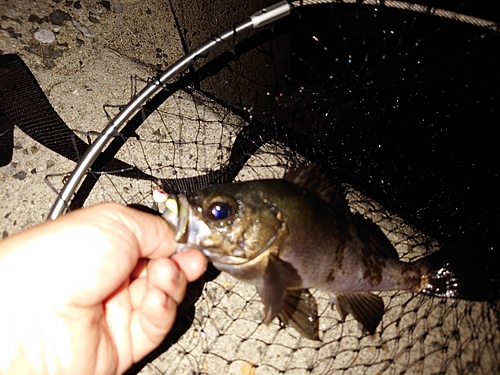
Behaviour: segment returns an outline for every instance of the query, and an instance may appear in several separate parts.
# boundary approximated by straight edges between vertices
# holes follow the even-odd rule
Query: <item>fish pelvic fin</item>
[[[318,334],[319,327],[316,301],[308,289],[299,289],[297,290],[287,290],[283,307],[278,317],[282,323],[289,324],[293,327],[304,337],[313,340],[320,340]]]
[[[301,279],[296,270],[290,263],[285,262],[273,255],[269,255],[268,262],[264,275],[264,284],[259,294],[260,294],[264,305],[264,322],[268,324],[281,312],[286,298],[286,291],[287,287],[301,286]]]
[[[434,253],[416,262],[421,264],[421,279],[420,292],[431,296],[478,301],[489,301],[500,300],[500,268],[495,253],[467,240],[450,243]]]
[[[362,324],[364,328],[368,333],[373,334],[381,320],[384,313],[384,304],[382,298],[367,292],[359,292],[355,293],[338,293],[332,294],[331,299],[332,305],[335,305],[342,319],[344,321],[349,312],[356,320]]]

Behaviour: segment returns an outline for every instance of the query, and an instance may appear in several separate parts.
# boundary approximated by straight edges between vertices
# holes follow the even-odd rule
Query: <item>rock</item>
[[[28,19],[29,22],[35,22],[39,24],[42,24],[44,21],[44,19],[35,15],[30,15]]]
[[[39,30],[34,33],[34,38],[38,41],[42,43],[50,43],[54,42],[56,38],[53,32],[49,30],[44,29],[40,30]]]
[[[25,171],[21,171],[17,173],[12,176],[12,177],[16,179],[23,180],[26,178],[26,173]]]
[[[93,38],[94,36],[87,26],[79,22],[73,20],[72,22],[76,29],[77,29],[86,37]]]
[[[107,10],[110,11],[111,9],[111,5],[110,1],[101,1],[97,3],[101,5]]]
[[[69,21],[72,19],[71,15],[63,11],[59,10],[56,10],[49,15],[49,22],[55,25],[62,25],[64,21]]]

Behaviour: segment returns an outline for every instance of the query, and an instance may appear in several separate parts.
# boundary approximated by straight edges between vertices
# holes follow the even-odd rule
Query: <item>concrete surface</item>
[[[107,119],[103,108],[104,104],[116,105],[126,103],[131,95],[131,77],[139,77],[145,80],[152,75],[157,64],[170,64],[183,54],[172,16],[167,5],[161,7],[155,2],[125,2],[107,9],[109,2],[93,3],[40,1],[36,2],[20,1],[8,2],[1,0],[0,5],[1,17],[0,52],[19,54],[30,68],[55,109],[72,129],[85,132],[90,130],[99,131],[106,125]],[[25,136],[16,127],[14,156],[11,165],[2,168],[1,215],[0,226],[4,234],[11,234],[37,223],[45,219],[56,195],[43,180],[49,174],[56,184],[61,182],[62,174],[69,172],[73,167],[72,163],[46,149]],[[55,41],[47,44],[36,41],[34,34],[41,30],[51,30],[55,36]],[[65,21],[61,24],[54,24],[50,17],[57,10],[71,15],[72,21]],[[73,21],[86,25],[90,33],[86,36],[74,26]]]
[[[385,293],[387,312],[382,325],[383,334],[371,336],[362,335],[358,325],[350,316],[343,324],[338,314],[330,309],[327,295],[317,293],[322,339],[321,343],[303,339],[293,328],[281,329],[276,320],[268,327],[262,324],[262,306],[254,289],[224,274],[207,284],[196,306],[195,322],[179,342],[143,369],[143,374],[259,374],[400,373],[427,373],[431,369],[451,374],[468,372],[468,364],[480,361],[482,374],[499,367],[496,351],[500,342],[500,333],[487,327],[499,327],[494,315],[482,304],[444,300],[438,301],[405,293]],[[0,53],[18,53],[30,68],[54,107],[68,125],[86,139],[85,133],[101,130],[108,121],[102,105],[119,105],[128,102],[133,91],[130,82],[141,84],[156,73],[157,66],[166,67],[184,55],[184,47],[191,48],[208,36],[212,27],[221,30],[240,18],[238,13],[250,14],[262,4],[243,5],[233,0],[225,7],[216,2],[194,2],[187,6],[180,1],[162,2],[153,0],[91,1],[0,1]],[[16,128],[14,156],[11,164],[0,169],[0,226],[3,238],[45,220],[56,195],[47,182],[58,188],[75,165],[38,144]],[[216,162],[217,141],[224,137],[229,142],[241,125],[236,118],[213,105],[199,106],[193,97],[180,94],[161,111],[169,116],[167,120],[151,120],[145,135],[159,131],[168,136],[154,121],[179,121],[177,137],[203,137],[207,145],[213,143],[213,149],[207,146],[203,154],[196,147],[177,148],[178,163],[187,162],[201,170],[213,168]],[[151,203],[151,186],[109,179],[97,187],[89,202],[128,199]],[[379,215],[376,219],[392,235],[391,239],[402,254],[418,243],[419,236],[393,218],[386,220]],[[248,163],[253,166],[242,172],[241,179],[268,176],[279,177],[284,171],[278,167],[262,170],[259,158],[267,162],[273,158],[264,152]],[[121,152],[139,156],[146,149],[152,165],[160,165],[164,156],[152,145],[132,143]],[[184,129],[201,119],[208,121],[201,135]],[[185,46],[179,36],[179,22],[189,26],[182,27]],[[171,172],[168,168],[158,168],[157,172],[164,176]],[[351,202],[362,200],[352,191]],[[270,164],[279,165],[279,160],[272,159]],[[357,210],[371,211],[362,205]],[[221,117],[226,127],[220,129]],[[207,124],[213,119],[213,129]],[[194,156],[197,162],[188,161]]]

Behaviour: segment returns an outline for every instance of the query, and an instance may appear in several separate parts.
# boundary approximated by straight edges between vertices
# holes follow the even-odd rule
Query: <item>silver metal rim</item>
[[[68,178],[50,211],[48,219],[54,219],[63,214],[66,210],[76,190],[96,159],[104,148],[122,128],[130,118],[136,114],[146,102],[164,88],[167,82],[177,75],[186,71],[197,57],[205,55],[220,44],[246,31],[260,28],[287,17],[290,13],[292,8],[313,5],[342,3],[343,4],[358,4],[359,0],[298,0],[293,2],[281,1],[270,7],[262,9],[235,26],[211,38],[183,57],[160,74],[157,78],[152,81],[123,108],[117,116],[111,120],[102,132],[89,147]],[[364,0],[362,5],[382,6],[419,13],[423,13],[473,25],[495,31],[500,31],[499,24],[479,18],[461,14],[446,10],[415,4],[398,1]]]

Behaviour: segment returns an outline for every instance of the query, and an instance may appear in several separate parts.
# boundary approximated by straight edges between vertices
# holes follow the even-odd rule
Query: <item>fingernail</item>
[[[180,275],[180,271],[178,266],[175,262],[171,262],[171,266],[170,264],[171,270],[171,276],[170,276],[172,281],[177,283],[179,281]]]
[[[208,265],[208,260],[205,256],[204,264],[204,268],[202,274],[203,274],[207,271]]]
[[[162,304],[164,308],[169,310],[170,309],[177,306],[177,304],[170,296],[166,295],[166,299],[164,300]]]

